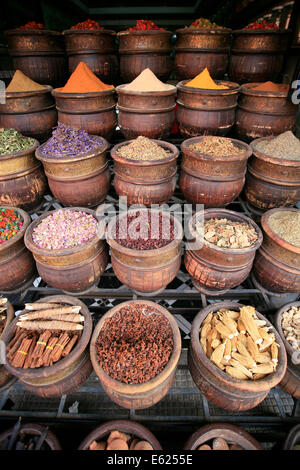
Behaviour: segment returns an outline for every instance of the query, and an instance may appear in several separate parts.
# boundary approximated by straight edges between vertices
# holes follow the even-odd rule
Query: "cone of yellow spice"
[[[204,70],[191,80],[186,83],[185,86],[196,88],[205,89],[213,89],[217,90],[222,89],[228,89],[228,87],[224,85],[218,85],[211,77],[207,68],[204,69]]]

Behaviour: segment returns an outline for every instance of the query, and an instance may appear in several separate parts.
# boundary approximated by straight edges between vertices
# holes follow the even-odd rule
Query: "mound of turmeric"
[[[206,68],[190,81],[185,84],[185,86],[204,89],[228,89],[228,87],[224,85],[220,85],[216,84],[214,80],[211,77],[209,72],[207,68]]]

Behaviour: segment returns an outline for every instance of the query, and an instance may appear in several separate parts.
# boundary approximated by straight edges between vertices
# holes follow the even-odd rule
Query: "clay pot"
[[[203,141],[204,137],[195,137],[185,140],[181,145],[181,149],[183,156],[181,164],[181,171],[179,181],[179,186],[182,193],[187,201],[194,204],[203,204],[207,208],[223,207],[235,200],[240,194],[244,186],[247,162],[252,153],[251,148],[246,144],[240,141],[232,139],[227,139],[240,149],[244,149],[242,153],[230,156],[215,156],[205,155],[189,148],[190,145]]]
[[[72,207],[72,211],[82,211],[92,215],[99,220],[99,229],[97,235],[90,241],[74,247],[66,249],[49,250],[41,248],[34,243],[32,237],[33,231],[41,222],[41,221],[56,211],[46,212],[34,220],[28,228],[26,232],[24,241],[26,246],[32,253],[35,260],[37,269],[40,276],[48,285],[71,294],[81,294],[91,289],[98,284],[101,276],[105,269],[108,262],[108,252],[104,238],[105,229],[105,225],[101,219],[97,217],[94,211],[88,208]],[[61,210],[68,210],[69,208],[58,209]]]
[[[287,364],[287,359],[284,345],[279,335],[276,330],[274,332],[279,348],[278,366],[274,372],[258,380],[246,380],[236,379],[220,369],[206,356],[202,348],[199,337],[199,332],[203,321],[210,312],[217,312],[220,308],[225,308],[238,311],[244,305],[234,302],[219,302],[208,306],[199,311],[192,323],[191,336],[191,340],[188,355],[188,366],[195,384],[206,397],[210,401],[220,408],[239,412],[252,409],[262,402],[272,388],[279,384],[285,375]],[[262,315],[258,312],[255,312],[258,318],[265,321],[267,326],[272,326],[270,322]]]
[[[176,175],[177,167],[176,163],[179,153],[177,147],[167,142],[156,140],[155,142],[170,153],[166,158],[159,160],[132,160],[125,158],[117,153],[122,146],[130,144],[131,141],[125,141],[114,146],[111,150],[111,156],[114,161],[114,186],[118,195],[124,197],[126,196],[128,205],[137,204],[142,204],[149,207],[153,204],[162,204],[167,202],[173,196],[176,185]]]
[[[174,67],[178,80],[182,80],[191,79],[198,75],[203,69],[208,68],[211,76],[216,79],[223,79],[226,72],[228,64],[231,38],[231,29],[197,29],[183,28],[176,30],[176,41]]]
[[[69,158],[66,157],[58,158],[43,154],[43,145],[36,150],[36,158],[42,162],[48,181],[49,187],[55,198],[65,206],[94,207],[104,201],[108,193],[110,186],[110,173],[106,156],[106,152],[109,146],[108,142],[105,139],[99,138],[99,149],[83,154],[79,154],[75,157]]]
[[[223,423],[214,423],[212,424],[207,424],[203,426],[191,435],[184,447],[185,450],[196,450],[202,445],[216,438],[221,438],[225,439],[228,444],[236,444],[240,446],[245,450],[263,450],[263,448],[258,441],[240,427],[231,424]]]
[[[295,445],[299,445],[300,441],[300,424],[293,427],[288,434],[284,443],[283,450],[293,450],[293,449]]]
[[[177,366],[181,352],[181,338],[179,329],[176,321],[173,316],[165,308],[154,302],[143,300],[133,300],[124,302],[109,310],[100,320],[95,327],[90,344],[90,355],[94,370],[100,381],[103,388],[112,401],[125,408],[132,409],[143,409],[152,406],[161,400],[168,392],[174,382]],[[142,384],[126,384],[116,380],[107,375],[99,363],[97,356],[96,343],[97,339],[106,319],[112,317],[121,307],[133,305],[142,304],[154,308],[166,317],[169,322],[173,332],[174,347],[168,363],[162,371],[152,379]]]
[[[114,421],[109,421],[101,425],[96,428],[90,433],[86,437],[79,446],[78,450],[89,450],[89,446],[94,440],[99,441],[107,439],[109,435],[112,431],[117,430],[126,434],[132,435],[141,440],[144,440],[150,443],[154,450],[163,450],[160,444],[152,433],[145,427],[139,423],[133,421],[125,420],[112,420]]]
[[[15,207],[7,206],[0,206],[4,208],[16,210],[23,219],[23,225],[18,233],[0,245],[0,293],[8,294],[21,292],[31,285],[36,275],[36,268],[32,254],[27,249],[24,244],[24,235],[31,222],[30,216],[23,210]]]
[[[34,138],[42,142],[51,136],[52,129],[57,123],[57,113],[55,107],[54,101],[51,95],[52,86],[46,85],[44,90],[39,90],[23,92],[6,92],[6,100],[5,104],[0,104],[0,126],[2,127],[15,129],[24,135]]]
[[[279,385],[285,392],[291,395],[296,399],[300,399],[300,365],[299,361],[298,364],[293,360],[293,356],[297,355],[297,354],[285,337],[282,328],[282,322],[283,314],[293,307],[300,307],[300,301],[289,303],[280,308],[276,313],[274,319],[274,323],[277,330],[284,344],[287,354],[287,368],[286,373],[283,379]]]
[[[28,423],[24,424],[21,424],[20,429],[18,434],[20,438],[22,435],[37,436],[42,436],[46,430],[46,427],[42,425],[34,423]],[[49,428],[44,439],[44,443],[48,445],[49,450],[62,450],[61,445],[56,436]],[[10,438],[14,431],[14,427],[12,427],[0,434],[0,446],[1,448],[1,443]]]
[[[196,222],[202,220],[202,212],[196,212],[189,222],[188,226],[190,239],[187,241],[184,262],[186,268],[192,279],[194,286],[202,293],[213,296],[222,294],[239,285],[246,279],[251,271],[256,251],[260,246],[263,239],[261,231],[257,224],[254,221],[243,214],[225,209],[210,209],[204,210],[203,221],[215,218],[224,218],[231,220],[249,224],[254,227],[258,235],[257,241],[250,247],[239,249],[231,249],[219,247],[203,239],[196,230],[195,226]]]
[[[84,316],[84,327],[80,336],[76,344],[70,353],[51,366],[32,369],[19,368],[12,366],[7,359],[5,367],[11,374],[17,377],[22,385],[33,394],[47,398],[58,397],[76,391],[87,379],[92,371],[92,367],[89,356],[88,350],[88,346],[92,332],[92,318],[88,309],[85,304],[75,297],[61,295],[40,298],[37,302],[61,302],[70,305],[81,305],[80,314]],[[3,336],[3,340],[6,346],[14,335],[18,318],[15,318]],[[25,313],[24,309],[21,313]]]
[[[0,364],[0,393],[4,392],[7,389],[15,382],[16,382],[17,378],[10,374],[6,369],[4,365]],[[11,303],[7,301],[5,305],[7,309],[4,313],[6,316],[6,320],[4,328],[1,334],[0,335],[0,340],[2,340],[3,335],[7,330],[14,318],[14,309]],[[1,441],[1,436],[0,438],[0,443]]]
[[[146,250],[140,250],[124,247],[116,241],[114,234],[115,231],[116,217],[109,222],[107,230],[107,241],[111,250],[111,261],[113,270],[119,281],[134,291],[143,296],[152,295],[163,291],[166,287],[176,276],[180,268],[181,262],[181,244],[183,236],[183,230],[179,221],[174,217],[168,213],[155,209],[151,209],[152,214],[162,212],[164,217],[170,217],[174,219],[176,230],[176,234],[174,240],[165,246],[161,248]],[[136,208],[122,214],[121,218],[136,214]],[[148,209],[138,209],[142,212]]]
[[[228,134],[235,122],[235,111],[237,104],[239,84],[220,80],[216,80],[216,83],[229,87],[227,89],[215,90],[207,89],[203,89],[186,86],[187,80],[183,80],[177,84],[177,102],[178,108],[176,116],[178,123],[180,134],[185,138],[195,137],[201,135],[219,135],[224,136]]]

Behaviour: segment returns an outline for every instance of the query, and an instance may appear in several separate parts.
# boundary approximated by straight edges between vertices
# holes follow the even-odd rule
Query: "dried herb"
[[[97,339],[96,346],[98,360],[101,366],[108,375],[114,379],[127,384],[139,384],[147,382],[153,378],[163,370],[169,361],[174,345],[172,330],[168,320],[160,312],[155,309],[143,304],[133,304],[124,306],[111,317],[106,319]]]
[[[282,316],[281,326],[285,337],[295,351],[300,351],[300,307],[292,306],[289,310],[283,313]]]
[[[23,219],[15,209],[0,208],[0,245],[10,239],[15,235],[22,229],[23,225]]]
[[[273,138],[261,141],[253,144],[255,149],[262,153],[275,158],[280,158],[290,160],[300,160],[300,141],[291,131],[287,131]]]
[[[127,145],[122,145],[119,149],[117,153],[121,156],[128,159],[135,160],[142,160],[146,161],[153,160],[159,160],[169,157],[171,152],[165,149],[152,140],[146,137],[142,136],[138,136],[137,138]]]
[[[35,140],[29,137],[26,137],[16,130],[11,128],[0,128],[0,155],[4,155],[13,153],[20,152],[29,148],[33,147]]]
[[[229,220],[225,218],[220,219],[216,218],[208,219],[204,224],[204,233],[202,223],[196,223],[196,228],[199,234],[204,237],[205,240],[219,247],[225,248],[236,249],[246,248],[252,246],[258,240],[258,233],[252,225],[245,222],[240,222]]]
[[[295,212],[293,211],[277,211],[269,216],[268,222],[271,229],[281,238],[291,244],[300,247],[300,211]]]
[[[189,145],[188,147],[189,149],[200,153],[204,155],[217,156],[225,156],[223,157],[241,154],[245,152],[245,149],[241,148],[234,144],[233,144],[231,140],[227,138],[215,136],[204,137],[201,141]]]
[[[88,134],[85,130],[81,129],[70,128],[59,121],[57,126],[54,130],[50,139],[40,147],[40,152],[44,155],[52,158],[75,157],[81,154],[84,155],[92,151],[99,150],[104,145],[104,141],[100,137]]]

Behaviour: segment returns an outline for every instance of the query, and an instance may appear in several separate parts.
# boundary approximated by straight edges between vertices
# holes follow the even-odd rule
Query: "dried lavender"
[[[4,155],[23,151],[31,147],[35,144],[35,140],[32,138],[23,136],[20,132],[12,128],[0,128],[0,155]]]
[[[40,150],[43,155],[54,158],[71,157],[75,157],[81,154],[86,154],[92,151],[97,150],[103,146],[104,142],[101,137],[90,135],[83,129],[77,129],[66,126],[59,121],[57,127],[53,130],[52,136],[45,144],[41,146]]]

